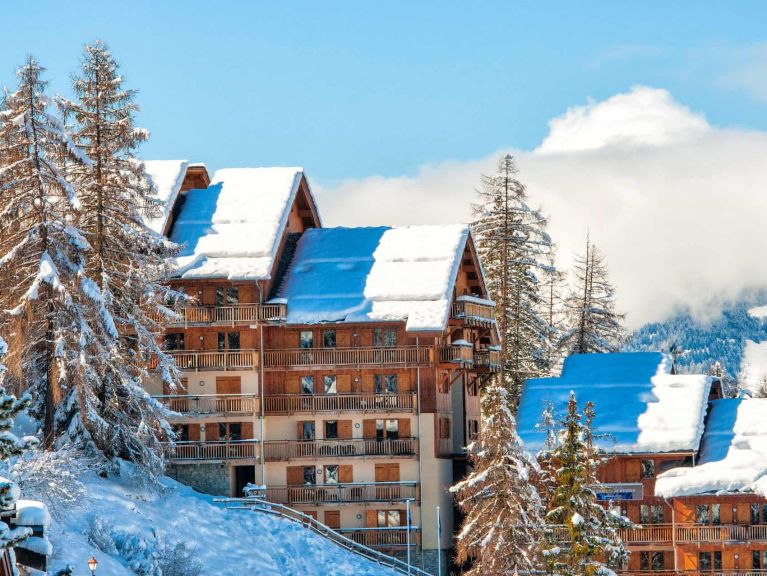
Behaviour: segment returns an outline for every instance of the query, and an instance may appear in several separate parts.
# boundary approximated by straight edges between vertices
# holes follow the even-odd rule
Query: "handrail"
[[[255,439],[245,439],[241,440],[219,440],[189,441],[177,441],[173,443],[163,443],[163,447],[169,460],[174,461],[196,461],[209,460],[216,461],[257,459],[259,455],[259,441]]]
[[[186,306],[178,312],[178,320],[168,319],[160,320],[169,325],[186,325],[215,324],[232,325],[246,323],[284,321],[286,317],[286,304],[269,304],[245,303],[236,305],[216,306],[212,305],[192,306]]]
[[[152,397],[172,411],[182,415],[186,415],[237,414],[258,414],[260,410],[259,395],[254,393],[239,394],[198,394],[194,395],[186,394],[153,395]]]
[[[418,404],[414,393],[401,393],[399,394],[267,394],[264,399],[265,414],[308,412],[333,412],[350,411],[373,412],[413,412]]]
[[[404,366],[429,364],[432,360],[430,348],[422,346],[401,346],[397,347],[352,347],[318,348],[270,349],[264,351],[264,367],[327,366],[392,365],[400,365]]]
[[[418,439],[413,437],[402,437],[395,439],[381,439],[371,438],[296,440],[272,440],[264,442],[264,456],[267,461],[282,461],[300,458],[371,456],[386,456],[391,458],[416,456],[418,447]]]
[[[259,365],[259,351],[254,349],[229,349],[225,350],[175,350],[166,352],[174,359],[179,369],[196,371],[203,370],[240,370],[257,369]]]
[[[216,498],[213,502],[222,503],[226,509],[238,509],[256,511],[274,515],[293,521],[347,550],[383,566],[390,568],[401,574],[416,576],[434,576],[427,572],[377,550],[375,550],[346,537],[310,516],[287,506],[257,498]]]

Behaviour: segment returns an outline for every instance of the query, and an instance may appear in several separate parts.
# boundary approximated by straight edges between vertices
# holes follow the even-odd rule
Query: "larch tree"
[[[563,294],[567,275],[562,271],[556,268],[554,260],[555,255],[553,249],[548,258],[548,269],[543,271],[541,279],[541,293],[543,301],[543,312],[548,328],[548,344],[544,351],[544,359],[543,366],[547,375],[559,375],[564,355],[562,350],[561,339],[566,329],[565,323],[566,319]]]
[[[91,323],[85,310],[101,306],[97,287],[86,275],[84,265],[88,243],[75,225],[79,203],[75,188],[67,174],[67,165],[76,165],[88,170],[91,161],[71,142],[60,120],[51,114],[40,65],[31,56],[18,71],[18,89],[5,94],[0,119],[0,330],[9,343],[8,370],[3,381],[16,392],[28,391],[33,400],[32,411],[42,422],[43,444],[50,448],[57,437],[67,434],[70,422],[61,408],[65,405],[80,406],[83,398],[85,353],[84,344],[91,336]],[[98,317],[99,329],[115,329],[107,314]]]
[[[565,302],[565,309],[567,316],[567,328],[560,340],[561,349],[570,354],[601,353],[618,351],[625,332],[623,325],[624,315],[617,312],[615,308],[615,290],[610,281],[607,266],[602,255],[587,237],[585,255],[576,257],[574,273],[575,279],[575,286]]]
[[[551,574],[574,576],[611,575],[628,561],[628,553],[619,535],[619,529],[632,526],[631,522],[613,509],[607,509],[598,502],[594,488],[598,485],[597,468],[603,462],[594,443],[593,423],[595,414],[592,402],[586,404],[583,414],[579,413],[575,395],[571,392],[566,413],[561,422],[559,441],[550,452],[548,461],[544,465],[549,466],[554,483],[546,519],[548,525],[563,526],[563,530],[549,529],[542,545],[542,555],[546,569]]]
[[[457,558],[460,563],[469,561],[473,567],[464,574],[473,575],[526,573],[538,567],[538,542],[544,530],[543,506],[536,488],[535,479],[539,472],[537,461],[525,451],[516,431],[515,420],[509,405],[509,391],[497,384],[492,384],[483,396],[483,426],[479,439],[468,447],[469,456],[474,468],[466,479],[456,484],[451,490],[465,515],[464,521],[457,538]]]
[[[540,211],[529,206],[525,186],[517,179],[518,171],[513,157],[507,154],[500,158],[496,174],[482,177],[473,211],[475,220],[472,225],[490,294],[496,304],[497,316],[503,362],[503,383],[511,392],[512,407],[516,409],[524,380],[545,374],[550,332],[545,313],[545,301],[541,291],[541,275],[550,269],[547,259],[551,249],[551,240],[546,230],[547,220]]]
[[[81,70],[72,83],[76,100],[59,99],[59,103],[75,143],[86,152],[93,165],[91,170],[73,164],[69,175],[79,188],[82,206],[78,223],[92,248],[86,256],[85,270],[95,281],[106,311],[120,328],[121,335],[106,331],[100,331],[89,345],[93,356],[91,377],[97,382],[88,398],[98,416],[90,422],[91,434],[98,447],[109,457],[121,457],[137,463],[152,475],[163,472],[162,440],[171,436],[166,409],[147,394],[141,382],[148,377],[147,358],[155,359],[156,371],[166,388],[174,391],[179,384],[180,374],[173,360],[158,344],[158,336],[162,331],[162,321],[175,316],[174,310],[186,297],[161,284],[168,272],[167,259],[176,253],[176,247],[146,226],[146,219],[159,216],[161,205],[140,161],[135,156],[136,149],[148,138],[147,130],[135,127],[136,91],[125,88],[116,62],[105,44],[99,41],[85,47]]]

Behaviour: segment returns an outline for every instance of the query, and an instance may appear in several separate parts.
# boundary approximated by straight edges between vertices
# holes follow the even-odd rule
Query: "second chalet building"
[[[550,407],[562,414],[571,390],[575,392],[581,409],[587,401],[595,402],[595,427],[601,435],[597,443],[611,457],[601,469],[597,497],[619,508],[639,527],[621,532],[632,553],[626,573],[741,574],[745,575],[767,574],[767,399],[723,399],[719,381],[704,375],[674,375],[669,359],[658,353],[621,353],[571,356],[566,360],[561,377],[528,381],[519,408],[519,432],[529,450],[536,451],[545,442],[545,431],[538,427],[543,409]]]
[[[166,207],[162,217],[150,224],[183,247],[169,282],[195,299],[178,321],[166,328],[165,342],[184,374],[184,391],[163,390],[149,382],[147,388],[182,417],[177,422],[180,439],[170,457],[169,475],[212,494],[240,496],[246,483],[264,484],[267,499],[296,507],[363,544],[398,551],[406,546],[406,501],[412,506],[412,543],[428,564],[439,548],[450,549],[453,528],[452,505],[447,489],[465,470],[464,446],[480,432],[479,390],[483,380],[500,370],[493,302],[489,302],[471,236],[466,226],[423,226],[360,228],[323,228],[309,185],[300,168],[267,168],[219,170],[210,179],[204,167],[183,162],[146,163]],[[443,537],[438,538],[434,513],[437,506],[442,510]]]

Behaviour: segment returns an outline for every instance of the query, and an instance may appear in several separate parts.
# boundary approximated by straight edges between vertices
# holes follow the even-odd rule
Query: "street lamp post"
[[[96,570],[98,566],[98,562],[94,555],[88,561],[88,566],[91,572],[91,576],[95,576]]]

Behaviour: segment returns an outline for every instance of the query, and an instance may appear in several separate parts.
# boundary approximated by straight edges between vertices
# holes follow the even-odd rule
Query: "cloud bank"
[[[699,315],[711,315],[713,302],[739,297],[742,291],[767,287],[767,133],[711,127],[702,116],[677,103],[667,91],[638,86],[627,93],[572,108],[550,122],[548,135],[535,151],[503,150],[479,161],[423,166],[414,177],[375,177],[346,181],[335,187],[316,187],[327,225],[353,225],[439,223],[471,220],[470,204],[481,173],[492,173],[499,153],[508,151],[515,155],[532,201],[550,215],[550,230],[559,247],[560,266],[569,267],[573,253],[581,250],[587,230],[606,255],[618,292],[619,305],[627,314],[630,327],[661,319],[684,307]]]

